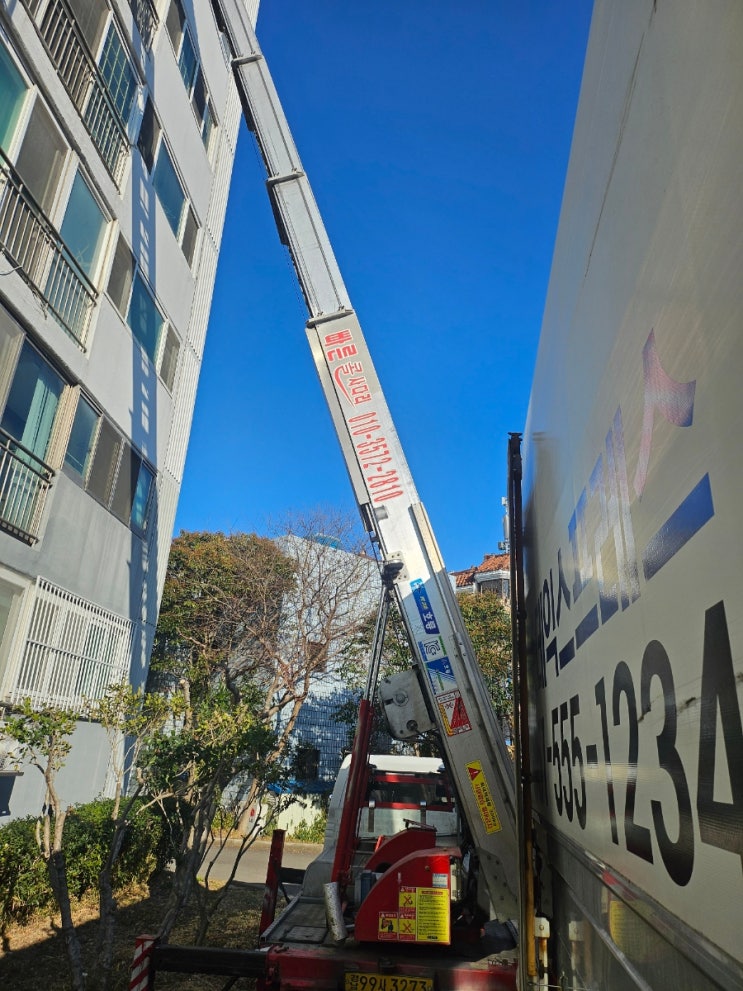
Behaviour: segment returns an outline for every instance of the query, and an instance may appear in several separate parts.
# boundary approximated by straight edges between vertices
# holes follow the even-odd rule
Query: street
[[[270,847],[270,840],[259,839],[246,850],[241,859],[235,876],[237,880],[250,883],[265,883]],[[322,844],[301,843],[285,841],[282,866],[287,868],[304,869],[322,850]],[[210,880],[219,881],[227,880],[229,876],[239,844],[238,840],[229,840],[217,858],[210,872]],[[207,857],[201,873],[205,873],[214,855],[214,850]]]

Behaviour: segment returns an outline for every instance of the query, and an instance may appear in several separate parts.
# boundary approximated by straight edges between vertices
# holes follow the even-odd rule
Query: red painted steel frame
[[[280,878],[280,874],[283,857],[285,834],[284,830],[277,829],[273,831],[269,856],[259,928],[259,938],[274,921]]]
[[[366,773],[373,718],[373,709],[370,701],[364,698],[360,701],[357,729],[353,747],[344,804],[339,827],[338,839],[331,877],[331,881],[338,881],[341,887],[347,884],[356,843],[356,832],[358,811],[361,805],[366,781]]]
[[[435,954],[428,951],[417,956],[383,956],[378,945],[372,947],[347,949],[316,947],[290,947],[279,944],[269,950],[267,977],[262,987],[274,991],[336,991],[344,988],[344,975],[349,972],[361,972],[373,975],[388,974],[402,976],[435,978],[436,991],[517,991],[517,964],[484,960],[475,962],[453,959],[449,953]]]

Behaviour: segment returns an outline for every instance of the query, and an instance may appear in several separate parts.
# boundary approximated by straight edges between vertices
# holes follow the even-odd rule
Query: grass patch
[[[38,912],[26,925],[10,926],[7,936],[10,949],[0,953],[0,986],[17,991],[69,991],[71,985],[58,916]],[[115,960],[110,991],[124,991],[128,989],[135,936],[155,932],[163,916],[170,885],[169,876],[163,875],[149,886],[131,886],[117,896],[119,908],[115,944]],[[264,885],[236,882],[227,896],[207,938],[209,945],[246,949],[255,948]],[[96,899],[89,894],[74,904],[74,917],[79,930],[85,959],[90,959],[97,932],[98,908]],[[225,978],[194,975],[164,974],[157,975],[157,991],[217,991],[225,986]],[[170,942],[174,944],[192,944],[197,912],[188,909],[173,931]],[[246,980],[242,979],[234,985],[234,989],[252,987]]]

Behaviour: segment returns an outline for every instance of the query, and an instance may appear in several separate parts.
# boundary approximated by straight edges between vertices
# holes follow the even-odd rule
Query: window
[[[138,148],[150,173],[153,186],[170,226],[180,243],[189,266],[193,264],[198,231],[198,224],[174,165],[150,99],[148,98],[145,108],[138,140]]]
[[[148,97],[145,107],[139,133],[137,145],[148,171],[152,172],[155,154],[161,130],[159,123],[155,114],[153,104]]]
[[[179,339],[172,329],[169,325],[163,346],[160,364],[160,375],[169,391],[172,391],[173,386],[175,379],[175,375],[179,350]]]
[[[165,322],[150,291],[138,271],[134,279],[127,321],[135,337],[143,347],[153,364],[155,363],[161,332]]]
[[[199,69],[197,55],[189,32],[186,30],[183,35],[180,53],[178,59],[179,68],[185,85],[188,92],[191,92],[197,73]]]
[[[113,426],[106,420],[101,418],[94,454],[85,488],[107,507],[111,497],[115,475],[121,450],[122,439]]]
[[[50,446],[55,419],[65,384],[62,379],[33,347],[26,341],[23,345],[0,425],[2,429],[39,459],[44,462]]]
[[[66,146],[50,115],[38,98],[35,102],[17,160],[16,168],[36,201],[44,212],[49,215],[53,206],[67,150]]]
[[[144,462],[142,458],[85,396],[80,393],[64,461],[66,466],[78,479],[86,490],[122,521],[144,531],[154,473]]]
[[[17,125],[27,90],[25,83],[4,45],[0,44],[0,92],[3,96],[0,100],[0,147],[7,153]]]
[[[84,397],[80,394],[64,460],[70,469],[82,478],[86,478],[96,437],[100,415]]]
[[[166,216],[175,236],[179,236],[181,220],[185,203],[185,195],[166,145],[161,141],[152,175],[153,185],[157,194]]]
[[[180,342],[175,332],[165,319],[150,289],[138,269],[136,261],[123,237],[119,235],[108,283],[108,292],[112,301],[157,369],[167,389],[172,390],[175,379]]]
[[[135,488],[130,521],[132,525],[141,530],[145,528],[146,516],[150,498],[154,476],[153,472],[144,463],[140,463],[139,471]]]
[[[122,522],[130,523],[138,529],[143,530],[154,476],[151,470],[143,463],[142,459],[129,445],[125,443],[111,503],[111,510]]]
[[[93,279],[103,244],[107,225],[107,220],[84,179],[78,171],[75,178],[60,231],[61,236],[72,256],[91,280]]]
[[[122,121],[128,123],[133,109],[137,86],[137,80],[115,27],[111,23],[100,61],[99,67],[110,96]]]
[[[122,316],[126,318],[135,269],[135,260],[123,237],[119,236],[108,283],[108,292],[114,304]]]
[[[203,143],[208,153],[211,133],[214,125],[214,118],[207,92],[206,85],[191,32],[180,0],[172,0],[167,14],[166,25],[177,60],[182,79],[192,106]]]

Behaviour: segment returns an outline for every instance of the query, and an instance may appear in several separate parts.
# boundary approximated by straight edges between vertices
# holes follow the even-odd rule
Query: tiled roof
[[[510,567],[510,559],[508,554],[486,554],[480,565],[474,565],[467,569],[450,573],[455,581],[455,586],[457,589],[470,587],[474,584],[476,575],[481,575],[498,571],[509,571]]]

